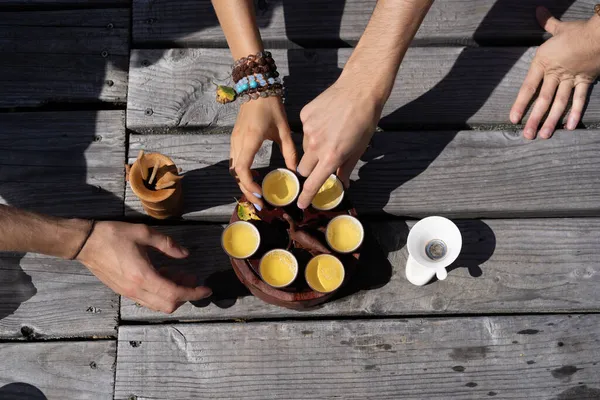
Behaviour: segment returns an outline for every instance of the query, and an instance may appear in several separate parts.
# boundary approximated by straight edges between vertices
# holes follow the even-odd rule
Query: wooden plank
[[[317,309],[306,312],[293,311],[268,305],[251,296],[235,277],[229,261],[220,246],[221,225],[157,227],[191,250],[189,260],[177,261],[157,256],[153,259],[157,267],[168,267],[172,272],[181,271],[196,277],[198,283],[210,286],[214,293],[212,300],[184,305],[172,315],[157,313],[135,305],[132,301],[122,298],[120,317],[124,320],[187,320],[346,316],[383,316],[435,314],[469,314],[555,312],[590,312],[600,310],[600,295],[597,288],[600,283],[600,256],[596,250],[600,237],[600,219],[518,219],[514,220],[472,220],[458,221],[464,243],[461,255],[450,272],[447,280],[420,287],[413,286],[406,280],[404,271],[407,255],[405,244],[411,222],[367,223],[367,234],[359,271],[337,299]]]
[[[9,400],[26,399],[35,400],[58,399],[72,400],[97,399],[112,399],[114,380],[114,365],[116,357],[116,345],[114,341],[96,341],[92,342],[54,342],[40,343],[0,344],[0,368],[2,372],[0,379],[0,398]]]
[[[115,337],[118,318],[119,296],[103,284],[82,265],[77,262],[63,260],[31,254],[0,253],[0,339],[37,339],[81,337]]]
[[[7,53],[39,53],[58,54],[56,53],[99,55],[104,51],[111,55],[129,56],[129,11],[125,9],[91,9],[84,12],[80,10],[36,11],[20,12],[0,12],[0,52]]]
[[[325,321],[234,324],[147,326],[126,326],[119,330],[115,399],[139,398],[216,399],[279,399],[283,398],[354,399],[481,399],[496,396],[503,399],[598,399],[600,395],[600,372],[598,342],[600,315],[566,315],[562,316],[537,316],[352,321]]]
[[[3,0],[0,8],[19,7],[27,6],[38,7],[48,7],[55,8],[69,6],[74,6],[78,8],[91,7],[111,7],[120,6],[122,7],[130,5],[130,0]]]
[[[383,132],[375,135],[369,148],[353,173],[349,195],[361,214],[390,215],[420,217],[437,214],[455,217],[574,216],[598,216],[600,209],[600,178],[597,173],[600,161],[600,131],[559,132],[550,140],[527,141],[518,133],[504,131],[414,132]],[[229,135],[131,135],[129,143],[130,163],[140,149],[161,152],[171,157],[185,172],[184,186],[185,200],[184,218],[222,222],[228,221],[235,204],[234,197],[240,197],[239,189],[229,174]],[[264,145],[255,158],[253,167],[261,171],[283,165],[278,149],[274,153],[269,142]],[[140,202],[127,184],[126,199],[127,215],[136,216],[142,211]]]
[[[415,44],[479,44],[540,43],[543,37],[543,32],[534,17],[536,3],[531,1],[513,0],[436,0],[416,36]],[[319,47],[336,47],[355,44],[360,37],[370,17],[376,0],[341,0],[329,1],[324,5],[318,1],[312,0],[293,5],[284,1],[257,1],[257,21],[266,45],[272,47],[292,47],[296,46]],[[135,46],[204,47],[227,46],[211,3],[192,0],[179,0],[174,4],[167,0],[133,0],[133,38]],[[543,3],[557,15],[565,20],[589,19],[595,2],[591,0],[550,0]]]
[[[85,111],[81,112],[12,113],[0,114],[0,199],[2,203],[55,215],[104,218],[123,216],[125,144],[124,111]]]
[[[126,102],[129,29],[129,9],[113,9],[57,11],[4,12],[0,13],[0,79],[0,90],[3,94],[0,100],[0,107],[28,107],[67,102],[102,102],[122,103]]]
[[[411,126],[445,126],[456,127],[495,124],[509,124],[509,112],[535,53],[535,48],[428,48],[410,48],[396,79],[395,87],[384,109],[380,125],[386,129]],[[127,127],[141,133],[214,128],[234,125],[238,106],[234,103],[224,106],[215,101],[215,84],[230,84],[231,57],[227,49],[171,49],[167,50],[134,50],[131,56]],[[309,102],[336,80],[352,49],[334,50],[279,50],[273,52],[287,88],[286,103],[287,115],[293,126],[299,127],[299,111]],[[592,90],[583,123],[592,124],[600,122],[600,91]]]

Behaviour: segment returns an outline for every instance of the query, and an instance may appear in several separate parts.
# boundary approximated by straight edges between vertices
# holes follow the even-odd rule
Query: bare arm
[[[284,108],[280,99],[276,97],[268,97],[250,101],[241,106],[231,138],[230,171],[239,184],[240,188],[245,195],[256,207],[260,211],[263,205],[261,188],[253,179],[251,168],[255,156],[265,140],[275,141],[280,147],[288,168],[295,169],[297,165],[297,153],[291,134]],[[255,13],[252,0],[212,0],[213,5],[234,59],[238,59],[263,50],[263,44],[256,24]]]
[[[227,41],[230,50],[234,59],[238,59],[263,50],[263,45],[256,22],[254,6],[252,0],[213,0],[212,3]]]
[[[34,252],[69,259],[75,256],[83,245],[77,259],[104,283],[116,292],[154,310],[172,313],[186,301],[197,300],[211,295],[211,289],[204,287],[187,287],[178,285],[160,275],[150,263],[146,249],[151,247],[173,258],[184,258],[188,256],[188,251],[174,242],[171,238],[143,225],[130,224],[119,222],[97,222],[88,240],[86,240],[92,226],[92,221],[77,219],[64,219],[28,212],[11,207],[0,205],[0,251]]]
[[[300,117],[303,123],[304,133],[304,155],[297,169],[301,175],[308,177],[298,201],[298,206],[303,209],[308,206],[319,189],[329,175],[336,172],[342,181],[348,186],[351,172],[363,153],[371,138],[385,103],[391,93],[400,64],[417,30],[434,0],[379,0],[364,33],[336,83],[302,109]]]
[[[343,73],[349,75],[354,79],[358,79],[357,83],[373,90],[372,96],[383,104],[390,95],[399,67],[410,44],[434,0],[379,0],[367,26],[360,40],[344,68]],[[365,73],[368,69],[369,73]]]
[[[21,210],[0,204],[0,251],[34,252],[68,259],[74,256],[83,243],[90,228],[91,221],[76,219],[64,219],[46,216]]]

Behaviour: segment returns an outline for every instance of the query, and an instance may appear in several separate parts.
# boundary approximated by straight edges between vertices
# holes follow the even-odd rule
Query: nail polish
[[[258,205],[258,204],[253,203],[253,204],[257,211],[258,209],[259,213],[262,209],[263,208]]]
[[[252,194],[258,198],[260,199],[263,197],[258,193],[253,192]]]

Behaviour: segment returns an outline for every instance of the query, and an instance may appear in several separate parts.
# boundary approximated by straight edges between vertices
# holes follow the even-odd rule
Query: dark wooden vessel
[[[336,216],[346,214],[357,217],[356,211],[346,197],[337,208],[329,211],[319,211],[310,207],[303,211],[297,208],[294,204],[282,208],[266,205],[258,214],[262,221],[252,221],[260,231],[261,237],[261,246],[255,255],[251,258],[243,260],[230,258],[234,270],[237,276],[253,295],[270,304],[297,310],[309,309],[325,302],[333,296],[336,291],[329,293],[320,293],[311,289],[305,281],[305,268],[310,258],[322,253],[303,248],[290,239],[288,232],[289,225],[283,217],[284,213],[290,215],[296,223],[298,229],[304,229],[317,239],[335,255],[341,260],[345,268],[345,277],[340,289],[352,278],[357,267],[360,254],[360,248],[353,254],[339,254],[330,249],[325,240],[325,230],[328,222]],[[288,287],[281,289],[273,288],[261,279],[259,273],[259,261],[264,253],[275,248],[282,248],[290,250],[296,257],[299,263],[299,271],[297,279]],[[237,206],[231,218],[230,223],[239,221]],[[240,202],[248,201],[244,196]]]

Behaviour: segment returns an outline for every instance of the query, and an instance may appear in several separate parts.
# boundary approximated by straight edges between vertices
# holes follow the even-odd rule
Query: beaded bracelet
[[[244,77],[247,76],[260,73],[267,74],[273,74],[276,78],[278,75],[276,71],[277,67],[270,52],[259,52],[255,55],[252,55],[236,60],[233,66],[232,77],[234,81],[238,81]]]
[[[259,74],[247,76],[241,79],[235,83],[234,88],[238,95],[250,89],[255,89],[260,87],[264,87],[268,85],[281,84],[280,78],[267,77],[266,80],[263,74],[259,73]]]
[[[263,97],[278,96],[283,100],[284,89],[278,73],[276,69],[277,68],[270,52],[267,51],[261,52],[236,60],[233,66],[232,77],[234,84],[233,88],[226,86],[217,85],[217,92],[216,101],[223,104],[235,101],[237,99],[244,103],[252,99],[256,99]]]

